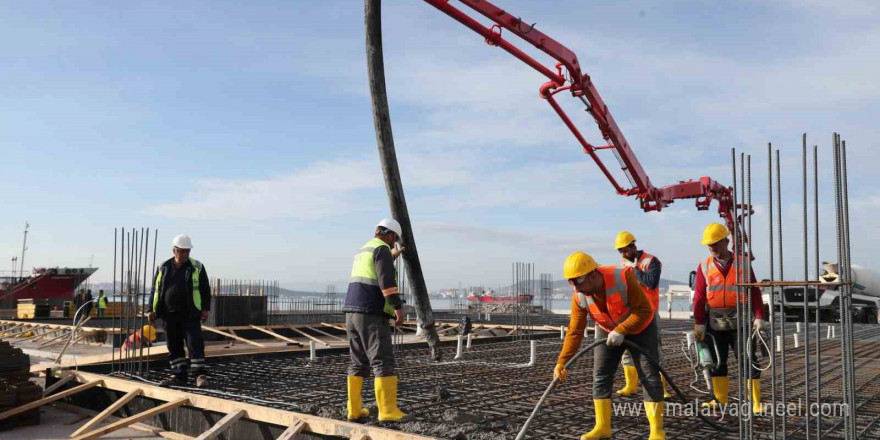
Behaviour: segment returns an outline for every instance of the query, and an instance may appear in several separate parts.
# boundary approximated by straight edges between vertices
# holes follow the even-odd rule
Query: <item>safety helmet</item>
[[[184,234],[179,235],[175,236],[172,243],[173,247],[176,247],[182,249],[193,249],[192,243],[190,237]]]
[[[399,222],[393,218],[385,218],[380,221],[377,225],[377,227],[381,227],[396,233],[399,240],[402,240],[402,228]]]
[[[625,247],[636,241],[635,236],[631,233],[627,231],[623,231],[618,233],[615,240],[615,249],[620,249]]]
[[[156,330],[154,326],[147,324],[149,325],[144,325],[142,329],[142,335],[147,338],[152,342],[156,341],[157,334]]]
[[[594,259],[589,255],[582,252],[574,252],[566,258],[563,270],[563,275],[565,279],[574,279],[585,275],[596,269],[598,265]]]
[[[729,231],[726,226],[719,223],[715,223],[713,222],[706,226],[703,232],[702,245],[710,245],[718,242],[728,237]]]

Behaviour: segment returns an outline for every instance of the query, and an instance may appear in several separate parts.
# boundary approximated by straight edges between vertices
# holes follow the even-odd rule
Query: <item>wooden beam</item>
[[[196,440],[212,440],[230,427],[236,421],[246,415],[246,412],[242,409],[238,409],[225,416],[216,423],[207,431],[198,436]]]
[[[259,347],[267,347],[263,344],[261,344],[229,333],[218,330],[212,327],[203,325],[202,328],[203,330],[207,330],[224,336],[244,342]]]
[[[69,436],[72,438],[78,436],[83,433],[88,431],[114,413],[126,405],[130,401],[143,393],[141,389],[135,389],[128,392],[107,408],[95,416],[85,424],[75,431]]]
[[[103,383],[103,381],[99,380],[97,381],[87,383],[38,400],[6,411],[0,414],[0,420],[3,420],[7,418],[30,410],[77,393],[97,386]]]
[[[42,348],[51,345],[53,345],[60,342],[59,340],[65,336],[69,336],[70,332],[62,330],[62,334],[58,336],[52,338],[48,340],[43,342],[39,345],[38,344],[37,348]]]
[[[54,362],[59,363],[64,354],[66,350],[70,345],[75,344],[80,340],[86,336],[82,335],[81,335],[74,339],[71,344],[71,340],[69,338],[59,353]]]
[[[17,329],[20,327],[22,327],[28,325],[27,323],[21,323],[1,332],[0,333],[0,337],[2,337],[6,336],[6,334],[11,332],[12,330]]]
[[[324,323],[326,322],[320,322],[321,325],[333,328],[347,332],[347,330],[344,326],[336,324]]]
[[[299,420],[285,430],[276,440],[293,440],[297,438],[301,432],[302,432],[307,428],[307,424],[303,420]]]
[[[348,342],[347,339],[344,339],[340,337],[323,331],[319,329],[315,328],[311,326],[305,326],[305,328],[306,328],[324,335],[337,340],[341,342]]]
[[[288,338],[265,328],[259,326],[251,325],[250,327],[256,330],[263,332],[283,341],[299,345],[299,346],[303,346],[303,344],[293,339]]]
[[[48,387],[43,391],[43,398],[49,395],[53,392],[61,387],[74,378],[74,375],[70,374],[65,376],[59,380],[55,383]]]
[[[248,419],[283,426],[292,426],[296,421],[301,420],[308,424],[308,431],[319,434],[349,437],[356,432],[364,433],[370,436],[372,440],[437,440],[433,437],[412,434],[385,428],[339,420],[335,420],[247,403],[238,402],[233,400],[196,394],[192,394],[179,390],[164,388],[148,384],[137,383],[130,380],[90,373],[80,370],[75,373],[79,382],[103,381],[106,388],[124,392],[137,388],[143,389],[144,397],[165,401],[186,397],[190,399],[190,406],[221,412],[228,413],[240,408],[247,411]]]
[[[330,344],[320,339],[306,333],[302,331],[294,326],[290,325],[286,326],[295,332],[296,332],[302,335],[307,338],[312,340],[318,343],[322,344],[326,347],[330,347]]]
[[[158,406],[110,424],[100,428],[75,437],[74,440],[88,440],[95,439],[138,422],[166,412],[189,403],[189,399],[185,397]]]

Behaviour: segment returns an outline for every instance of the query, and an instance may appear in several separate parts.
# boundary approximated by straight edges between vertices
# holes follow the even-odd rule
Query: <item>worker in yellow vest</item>
[[[104,295],[103,288],[99,292],[99,296],[97,300],[97,318],[104,318],[105,309],[107,308],[107,299]]]
[[[697,268],[694,292],[693,311],[695,322],[695,337],[702,341],[707,333],[711,335],[718,348],[720,359],[715,359],[715,350],[710,350],[716,366],[711,372],[715,399],[702,405],[709,407],[725,406],[728,402],[729,383],[727,361],[730,349],[737,350],[737,288],[745,263],[729,249],[729,230],[723,224],[711,223],[704,229],[702,244],[708,246],[711,255],[704,259]],[[754,319],[752,326],[754,330],[763,331],[766,326],[761,292],[756,286],[750,290]],[[753,413],[758,414],[762,413],[760,378],[760,370],[751,364],[750,368],[748,386],[752,393]],[[738,300],[743,305],[747,304],[746,288]],[[751,344],[751,355],[754,360],[756,344]],[[754,273],[750,270],[752,283],[755,279]]]
[[[599,266],[592,257],[582,252],[576,252],[568,256],[564,264],[564,276],[574,288],[569,328],[554,371],[554,377],[563,382],[568,372],[564,366],[578,350],[583,339],[588,315],[596,323],[596,339],[607,342],[593,349],[593,395],[596,418],[594,429],[581,436],[581,440],[611,438],[611,398],[614,373],[617,369],[624,351],[623,340],[634,343],[649,356],[657,359],[659,350],[658,329],[650,303],[641,286],[636,279],[632,267]],[[645,407],[650,427],[649,440],[666,440],[666,435],[663,426],[663,416],[664,406],[659,369],[639,353],[635,352],[630,354],[638,365],[637,372],[644,389]]]
[[[402,325],[404,318],[402,309],[403,303],[398,291],[396,271],[394,261],[404,249],[390,246],[400,242],[402,234],[401,224],[392,218],[387,218],[380,221],[375,228],[374,238],[363,245],[355,256],[343,310],[346,314],[346,327],[350,348],[351,364],[348,370],[347,385],[348,400],[347,407],[347,419],[352,420],[369,416],[369,412],[362,404],[362,391],[364,378],[369,376],[371,368],[375,376],[374,383],[379,422],[398,421],[407,415],[397,407],[398,378],[395,372],[395,361],[389,319],[395,319],[395,325]]]
[[[642,250],[638,250],[636,244],[636,237],[628,231],[621,231],[615,238],[615,248],[621,256],[621,267],[632,267],[636,278],[646,294],[655,314],[655,321],[658,327],[658,342],[661,348],[658,362],[662,356],[662,339],[660,335],[659,301],[659,286],[662,268],[660,260],[654,256]],[[638,390],[638,378],[636,368],[629,351],[625,350],[622,361],[626,383],[624,387],[616,392],[619,396],[628,396],[635,394]],[[661,373],[661,380],[665,399],[672,397],[667,393],[666,381],[665,377]]]

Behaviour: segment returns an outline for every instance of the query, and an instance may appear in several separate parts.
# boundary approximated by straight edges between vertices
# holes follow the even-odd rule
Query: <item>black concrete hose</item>
[[[686,405],[688,402],[686,397],[672,381],[670,377],[658,362],[647,354],[641,347],[629,341],[624,340],[623,345],[628,349],[639,353],[647,358],[666,378],[667,382],[679,397]],[[538,413],[544,402],[554,389],[559,381],[555,376],[537,403],[533,411],[522,427],[515,440],[522,440],[524,437],[531,423]],[[570,367],[578,358],[591,351],[598,346],[607,342],[604,340],[597,340],[579,351],[564,365],[563,369],[568,370]],[[734,428],[723,426],[709,419],[697,409],[696,413],[704,423],[718,430],[730,433],[737,432]]]

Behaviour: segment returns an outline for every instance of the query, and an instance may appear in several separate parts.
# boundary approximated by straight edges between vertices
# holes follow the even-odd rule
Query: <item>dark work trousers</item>
[[[625,366],[635,366],[635,364],[629,351],[630,350],[625,350],[621,362]],[[658,343],[660,348],[662,348],[662,343],[661,328],[660,321],[659,312],[655,312],[654,322],[657,324],[658,332]],[[662,350],[658,349],[658,355],[657,360],[662,363]]]
[[[728,376],[728,366],[727,364],[730,350],[737,352],[737,330],[727,331],[718,331],[707,327],[707,336],[704,340],[711,345],[713,336],[721,359],[716,359],[716,354],[713,347],[710,345],[710,350],[713,360],[716,364],[716,368],[711,371],[712,377],[724,377]],[[754,365],[757,344],[753,343],[751,347],[752,365],[750,369],[750,379],[756,379],[760,378],[760,371]]]
[[[611,399],[613,377],[619,366],[625,347],[623,346],[612,347],[602,344],[593,349],[594,366],[593,395],[594,399]],[[643,387],[644,401],[663,402],[663,393],[659,369],[652,364],[640,353],[634,351],[630,353],[637,371],[639,379]],[[651,324],[639,334],[625,336],[625,340],[634,343],[654,359],[659,361],[659,329],[656,320],[652,320]],[[596,331],[596,340],[607,340],[608,332],[597,326]]]
[[[349,340],[351,362],[347,375],[354,376],[368,377],[371,367],[376,377],[395,376],[395,363],[389,318],[383,315],[356,313],[346,313],[346,329]]]
[[[191,372],[195,375],[205,374],[205,366],[204,341],[201,329],[201,324],[198,318],[189,318],[169,316],[163,319],[163,327],[166,335],[169,358],[172,373],[180,379],[185,381],[187,377],[187,360],[184,348],[184,342],[189,352]]]

